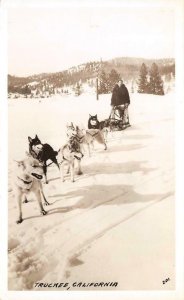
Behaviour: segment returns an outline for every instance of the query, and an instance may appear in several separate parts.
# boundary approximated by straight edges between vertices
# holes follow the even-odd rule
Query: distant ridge
[[[8,89],[19,87],[17,88],[21,88],[23,86],[31,84],[32,82],[36,82],[39,84],[44,81],[47,81],[47,83],[52,85],[55,87],[62,87],[65,85],[70,85],[75,84],[79,81],[85,82],[90,79],[97,77],[98,72],[102,71],[109,72],[114,69],[122,76],[125,81],[137,79],[139,72],[141,64],[145,63],[149,68],[154,61],[158,66],[161,75],[167,75],[169,72],[174,74],[175,70],[175,62],[174,58],[169,58],[151,59],[131,57],[117,57],[112,59],[104,61],[94,61],[81,64],[67,69],[59,72],[49,73],[42,73],[24,77],[15,76],[8,74]]]

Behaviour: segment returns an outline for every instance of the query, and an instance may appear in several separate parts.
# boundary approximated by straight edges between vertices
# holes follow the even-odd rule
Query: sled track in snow
[[[53,273],[56,267],[61,269],[62,278],[65,278],[66,272],[70,265],[70,260],[78,256],[83,253],[83,251],[100,238],[116,227],[132,218],[147,209],[161,201],[170,197],[173,193],[171,192],[157,197],[157,199],[146,205],[144,204],[140,207],[133,211],[122,217],[121,212],[117,213],[113,216],[113,213],[108,211],[99,211],[98,213],[98,208],[106,203],[109,203],[120,198],[130,197],[132,191],[124,191],[97,205],[93,205],[93,206],[79,213],[74,216],[68,218],[62,222],[55,223],[53,228],[49,226],[46,228],[42,229],[37,232],[37,236],[47,235],[49,231],[57,228],[57,226],[62,226],[59,228],[61,236],[61,239],[56,246],[57,249],[60,249],[60,256],[65,260],[64,264],[58,266],[53,267]],[[93,215],[100,214],[100,219],[104,225],[99,229],[101,230],[96,230],[96,228],[93,228]],[[155,176],[150,176],[150,178],[142,181],[134,185],[134,188],[138,187],[152,180],[153,181],[158,178],[162,176],[162,174]],[[68,237],[67,231],[70,226],[70,221],[73,221],[75,218],[77,222],[77,228],[72,228]],[[25,244],[19,244],[19,246],[12,251],[11,254],[15,254],[23,251]],[[45,252],[42,248],[39,255],[40,248],[38,252],[38,257],[30,256],[30,259],[34,261]],[[42,271],[37,279],[39,281],[44,281],[44,278],[42,278]],[[49,253],[54,255],[54,249],[52,246]],[[26,287],[26,289],[31,289],[34,287],[29,284]],[[169,181],[173,176],[172,174],[167,178],[170,187]],[[22,276],[20,272],[19,274],[20,278]],[[171,171],[171,167],[167,171]],[[90,212],[92,208],[94,211]],[[84,220],[87,219],[87,222]],[[34,272],[36,273],[36,269]]]

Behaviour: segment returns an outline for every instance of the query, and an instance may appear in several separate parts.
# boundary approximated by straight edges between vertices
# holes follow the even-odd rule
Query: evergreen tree
[[[108,92],[112,92],[113,89],[116,83],[120,80],[121,80],[120,74],[118,73],[117,72],[115,69],[112,69],[109,74],[108,77]]]
[[[152,94],[160,95],[164,95],[163,82],[159,73],[158,67],[156,63],[153,63],[150,70],[150,75],[149,88],[149,92]]]
[[[103,94],[108,93],[108,79],[107,75],[103,69],[101,73],[100,72],[99,81],[98,92],[99,94]]]
[[[78,81],[75,88],[75,95],[78,96],[81,94],[81,85]]]
[[[143,63],[141,66],[140,71],[138,83],[138,93],[147,93],[148,91],[148,71],[146,65]]]

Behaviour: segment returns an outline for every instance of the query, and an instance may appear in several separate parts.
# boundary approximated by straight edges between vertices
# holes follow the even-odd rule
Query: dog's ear
[[[35,139],[38,139],[37,133],[35,136]]]
[[[28,141],[31,143],[32,142],[32,138],[30,137],[28,137]]]
[[[18,166],[23,166],[24,164],[24,162],[22,160],[18,161],[17,160],[13,160],[17,165]]]
[[[76,129],[78,132],[79,128],[76,124]]]
[[[93,117],[90,115],[89,113],[89,117]]]
[[[97,119],[97,114],[95,116]]]

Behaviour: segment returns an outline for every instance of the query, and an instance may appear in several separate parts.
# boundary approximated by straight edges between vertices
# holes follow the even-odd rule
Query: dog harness
[[[27,190],[31,190],[30,189],[32,185],[33,181],[26,181],[23,179],[17,176],[17,177],[23,184],[27,185],[27,188],[26,186],[22,187],[21,185],[21,188],[23,188]],[[28,185],[29,185],[30,186],[28,186]]]
[[[87,129],[86,133],[87,133],[93,137],[97,135],[98,135],[99,131],[93,134],[91,134]]]

